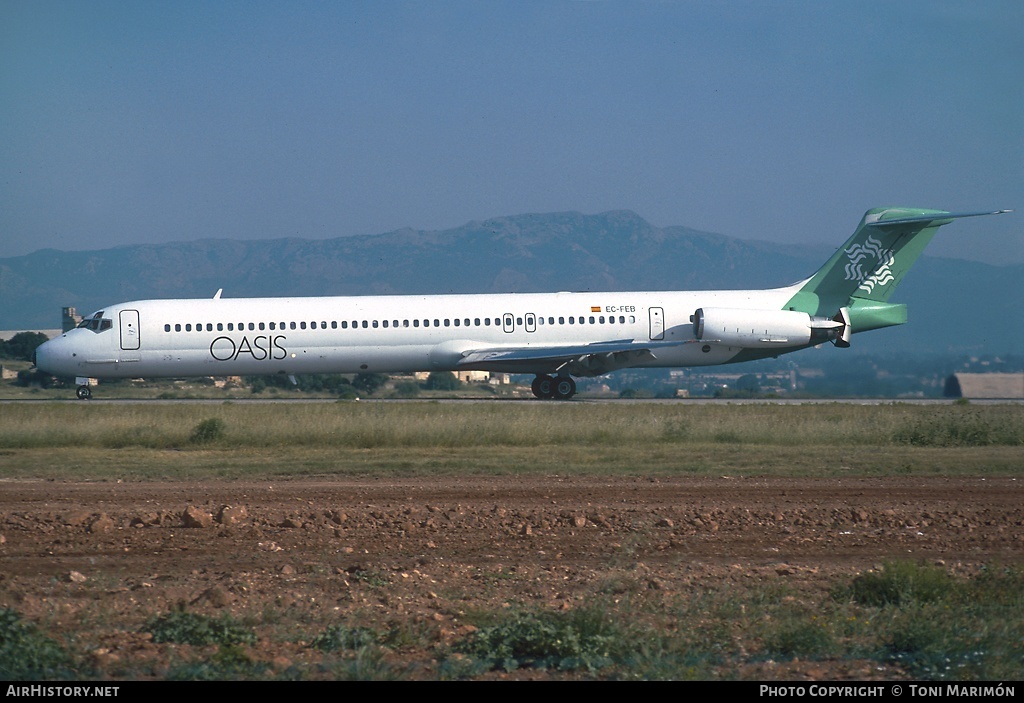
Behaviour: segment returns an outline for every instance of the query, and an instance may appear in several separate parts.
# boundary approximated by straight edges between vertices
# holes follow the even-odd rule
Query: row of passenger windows
[[[177,323],[164,325],[164,332],[221,331],[273,331],[317,329],[399,328],[482,326],[503,326],[502,318],[475,318],[392,320],[374,320],[310,321],[275,322],[205,323]],[[548,317],[536,316],[537,326],[549,325],[620,324],[626,324],[627,316],[591,316]],[[524,326],[524,318],[517,317],[514,324],[518,327]],[[631,315],[627,318],[630,324],[635,323],[635,317]],[[504,326],[511,326],[510,318]]]

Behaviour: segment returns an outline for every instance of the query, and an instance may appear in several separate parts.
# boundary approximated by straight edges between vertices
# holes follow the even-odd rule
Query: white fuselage
[[[96,314],[97,324],[80,326],[38,348],[36,366],[52,374],[87,378],[163,377],[370,372],[389,373],[454,370],[468,350],[547,348],[625,340],[662,343],[653,357],[634,365],[652,367],[710,365],[728,362],[742,350],[737,346],[697,343],[691,318],[697,308],[704,306],[778,311],[797,289],[799,285],[767,290],[728,291],[514,294],[144,300],[112,305]],[[536,373],[550,371],[535,363],[525,361],[517,372]]]

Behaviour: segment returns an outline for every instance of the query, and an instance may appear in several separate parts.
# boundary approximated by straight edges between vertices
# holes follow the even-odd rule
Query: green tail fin
[[[905,305],[888,304],[889,298],[930,241],[939,227],[958,218],[1000,213],[1009,211],[993,211],[953,213],[936,210],[891,207],[871,209],[866,213],[852,236],[825,264],[816,274],[806,281],[785,307],[815,316],[834,316],[847,307],[852,331],[860,331],[899,324],[906,321]]]

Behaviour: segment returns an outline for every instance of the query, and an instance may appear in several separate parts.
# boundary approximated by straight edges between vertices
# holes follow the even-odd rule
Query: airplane
[[[294,381],[296,374],[481,370],[535,375],[531,391],[539,399],[569,400],[577,391],[575,377],[592,377],[627,368],[708,366],[773,357],[829,342],[840,348],[850,347],[852,334],[906,323],[907,306],[888,300],[939,227],[960,218],[1006,213],[1011,211],[954,212],[916,208],[886,207],[868,210],[852,235],[813,276],[785,287],[757,290],[430,295],[224,299],[220,290],[210,299],[141,300],[108,306],[83,320],[77,327],[37,347],[34,365],[43,372],[76,379],[78,399],[91,398],[90,379],[181,377],[284,374]]]

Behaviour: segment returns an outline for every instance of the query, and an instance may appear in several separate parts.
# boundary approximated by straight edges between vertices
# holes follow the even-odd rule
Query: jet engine
[[[746,348],[795,347],[826,341],[835,337],[844,323],[826,318],[812,317],[806,313],[786,310],[739,309],[730,308],[698,308],[692,317],[696,340]]]

